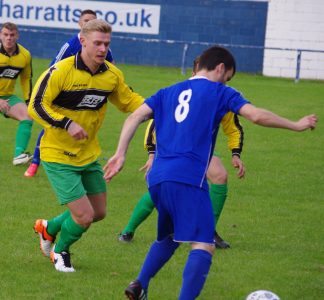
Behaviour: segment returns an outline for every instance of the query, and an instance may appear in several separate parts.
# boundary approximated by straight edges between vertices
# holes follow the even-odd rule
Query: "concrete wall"
[[[265,47],[271,47],[318,50],[324,51],[324,0],[269,0],[268,17],[266,32],[266,38]],[[277,76],[294,78],[296,74],[297,52],[292,51],[265,50],[264,57],[263,74],[269,76]],[[300,78],[317,79],[324,79],[324,53],[302,52],[301,61]]]
[[[209,45],[203,44],[193,45],[192,42],[203,43],[233,44],[247,46],[258,46],[258,48],[229,47],[236,57],[239,71],[261,73],[263,64],[263,53],[268,5],[267,1],[236,1],[214,0],[131,0],[117,0],[113,2],[126,3],[136,3],[161,5],[160,30],[158,35],[148,34],[135,34],[117,32],[113,34],[113,41],[111,46],[117,63],[123,63],[168,66],[181,66],[184,42],[188,42],[189,46],[186,59],[186,67],[191,67],[193,59]],[[76,34],[77,30],[53,28],[50,33],[48,28],[44,28],[43,32],[39,32],[42,28],[33,28],[26,26],[19,26],[24,30],[19,41],[29,49],[35,57],[53,58],[58,50],[72,34]],[[176,43],[158,42],[147,43],[142,41],[130,41],[121,37],[130,37],[181,41]],[[11,0],[2,0],[9,4]]]

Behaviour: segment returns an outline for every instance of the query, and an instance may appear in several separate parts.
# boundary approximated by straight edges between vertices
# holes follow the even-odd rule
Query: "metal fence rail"
[[[182,50],[181,73],[184,74],[186,73],[187,58],[187,54],[190,47],[194,45],[199,45],[208,47],[216,44],[214,41],[213,43],[207,42],[185,41],[162,39],[158,39],[135,37],[114,35],[112,39],[126,40],[140,42],[153,43],[157,43],[176,44],[183,45]],[[227,44],[217,43],[218,45],[229,48],[238,48],[251,49],[264,50],[287,51],[296,52],[296,61],[295,80],[296,84],[300,79],[300,75],[302,58],[302,53],[306,52],[319,53],[324,53],[324,50],[303,49],[297,48],[266,47],[262,46],[247,45],[237,44]],[[38,29],[24,28],[20,28],[20,31],[40,33],[48,33],[65,35],[70,36],[72,31],[63,31],[48,29]]]

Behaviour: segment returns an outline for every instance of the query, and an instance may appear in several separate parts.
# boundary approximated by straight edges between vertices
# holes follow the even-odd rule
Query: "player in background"
[[[184,300],[197,299],[203,287],[209,272],[215,247],[213,242],[214,234],[214,221],[211,202],[209,196],[206,174],[216,140],[218,129],[223,116],[230,111],[241,116],[258,125],[277,128],[283,128],[298,132],[315,128],[317,120],[316,115],[308,115],[295,122],[279,116],[267,110],[255,107],[238,92],[225,84],[235,75],[235,60],[231,53],[225,48],[215,46],[204,51],[200,57],[198,71],[196,76],[167,88],[162,89],[148,99],[133,113],[125,121],[120,137],[116,152],[104,167],[104,178],[108,182],[121,171],[125,160],[128,146],[138,126],[150,117],[155,119],[157,146],[153,165],[147,176],[147,180],[150,193],[158,212],[157,240],[151,246],[136,280],[132,281],[125,291],[126,296],[131,300],[146,299],[150,281],[168,261],[181,243],[191,243],[191,249],[183,273],[183,279],[179,299]]]
[[[50,66],[51,66],[60,61],[68,57],[73,56],[81,50],[80,36],[80,32],[74,36],[67,42],[62,46],[55,58],[51,61]],[[44,130],[42,130],[39,135],[35,147],[32,161],[30,165],[23,175],[26,177],[32,177],[36,175],[39,166],[41,161],[40,158],[40,150],[39,152],[40,141],[44,133]],[[79,19],[78,24],[81,30],[83,25],[89,21],[97,18],[96,12],[92,10],[88,9],[82,11]],[[106,58],[109,62],[114,63],[111,49],[109,47]]]
[[[31,131],[33,123],[27,112],[27,106],[31,95],[32,85],[32,61],[30,52],[21,45],[17,43],[19,36],[18,28],[15,23],[7,22],[1,26],[0,37],[0,111],[5,117],[13,119],[19,122],[18,128],[16,133],[15,146],[13,158],[13,165],[19,165],[27,163],[31,160],[32,156],[25,152],[31,136]],[[24,101],[14,94],[16,82],[19,76],[24,99]]]
[[[215,243],[215,247],[221,249],[226,249],[230,247],[229,243],[223,240],[217,232],[216,227],[224,205],[227,195],[227,184],[228,174],[217,152],[215,152],[212,158],[208,169],[207,176],[210,183],[209,192],[212,203],[213,211],[215,222],[215,230],[214,235]],[[221,124],[224,132],[228,139],[228,147],[232,154],[232,164],[235,168],[239,168],[237,174],[238,178],[243,178],[245,174],[245,168],[243,163],[240,158],[242,150],[244,133],[238,118],[237,114],[233,114],[232,112],[228,112],[222,119]],[[139,200],[134,209],[128,223],[118,237],[121,242],[131,242],[137,228],[152,212],[154,208],[154,204],[150,196],[149,192],[146,192]],[[155,135],[154,122],[152,119],[147,126],[144,141],[144,148],[147,149],[149,157],[147,163],[139,170],[145,170],[147,173],[151,167],[154,158],[155,148]],[[194,59],[192,77],[196,74],[199,62],[199,58]]]
[[[66,210],[61,214],[49,220],[41,219],[36,220],[34,227],[35,232],[39,234],[41,250],[45,256],[50,256],[56,270],[63,272],[74,272],[75,270],[71,263],[69,250],[72,244],[79,240],[88,229],[92,223],[104,219],[106,214],[106,186],[103,176],[103,171],[98,159],[101,152],[97,134],[103,123],[109,101],[123,112],[132,112],[142,104],[144,99],[139,95],[133,92],[125,83],[123,73],[116,67],[107,61],[106,57],[111,38],[111,26],[103,20],[92,20],[83,25],[80,36],[82,48],[76,55],[63,60],[55,64],[42,74],[34,87],[28,111],[32,118],[43,126],[45,130],[44,136],[41,140],[41,158],[44,169],[60,204],[66,206]],[[60,234],[54,246],[53,244],[59,232]]]

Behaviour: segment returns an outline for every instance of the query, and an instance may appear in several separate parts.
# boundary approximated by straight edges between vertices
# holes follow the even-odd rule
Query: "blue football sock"
[[[204,250],[197,249],[190,251],[186,265],[183,272],[183,281],[181,290],[179,300],[187,300],[196,299],[199,295],[203,287],[207,277],[211,265],[212,259],[212,255],[208,252]]]
[[[37,141],[36,146],[34,150],[33,158],[32,163],[34,163],[38,165],[40,165],[40,142],[42,137],[44,133],[44,130],[42,130],[39,135]]]
[[[146,257],[144,262],[140,273],[138,278],[144,290],[147,290],[149,283],[150,279],[154,277],[155,275],[164,265],[171,257],[180,244],[173,241],[170,236],[162,241],[155,241],[152,245]]]

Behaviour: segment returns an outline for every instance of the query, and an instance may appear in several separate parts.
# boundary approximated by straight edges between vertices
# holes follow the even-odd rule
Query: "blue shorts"
[[[174,182],[163,182],[149,188],[152,199],[158,211],[158,227],[157,240],[160,241],[173,234],[174,234],[173,241],[182,242],[196,242],[212,244],[214,243],[214,220],[211,202],[208,191],[197,187],[182,183]]]

